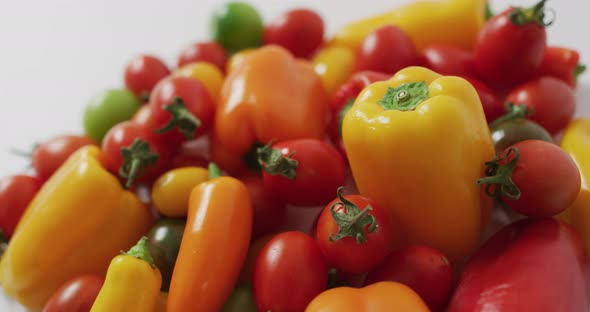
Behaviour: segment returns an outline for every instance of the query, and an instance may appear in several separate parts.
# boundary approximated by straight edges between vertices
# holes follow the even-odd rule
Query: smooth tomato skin
[[[474,48],[475,66],[478,76],[492,87],[502,89],[507,88],[523,82],[534,75],[543,59],[546,43],[546,29],[535,22],[531,22],[524,25],[516,25],[512,23],[509,16],[515,8],[510,8],[494,16],[485,23],[479,34]]]
[[[519,151],[520,157],[512,173],[512,182],[522,191],[519,200],[512,200],[503,196],[505,203],[514,210],[523,215],[533,217],[550,217],[559,213],[570,207],[578,195],[581,184],[581,178],[578,168],[570,156],[557,145],[542,140],[526,140],[513,145],[503,152],[500,157],[505,156],[510,148],[515,148]],[[509,163],[512,157],[500,163]]]
[[[149,55],[139,55],[131,60],[126,66],[124,74],[124,79],[126,88],[131,91],[137,96],[141,98],[148,96],[156,84],[162,79],[170,74],[170,71],[164,62],[155,56]]]
[[[356,58],[355,71],[371,70],[389,74],[393,74],[406,67],[416,64],[419,57],[416,49],[410,37],[400,28],[396,26],[390,25],[381,27],[370,34],[364,39],[362,45],[357,49]]]
[[[104,282],[104,277],[97,275],[82,275],[68,281],[54,292],[45,306],[42,312],[89,312]]]
[[[152,128],[153,126],[153,118],[150,106],[148,105],[143,105],[133,116],[131,120],[132,121],[146,128]]]
[[[480,99],[488,124],[492,122],[501,116],[505,114],[505,110],[503,102],[501,101],[499,97],[492,89],[482,82],[476,79],[467,77],[461,77],[468,81],[475,89]]]
[[[0,228],[3,232],[4,238],[9,239],[11,238],[24,212],[42,185],[42,181],[37,177],[26,175],[13,175],[15,176],[6,177],[0,180]]]
[[[332,146],[322,141],[315,139],[297,139],[284,141],[273,144],[273,149],[280,149],[284,156],[290,155],[293,151],[295,154],[291,157],[298,161],[295,179],[291,180],[284,176],[280,175],[270,175],[263,171],[264,183],[265,188],[287,203],[297,206],[307,206],[322,205],[332,200],[338,187],[344,185],[346,178],[346,166],[340,153]]]
[[[576,97],[575,90],[566,83],[559,79],[547,76],[531,80],[519,86],[510,92],[505,101],[517,104],[525,105],[535,113],[529,118],[542,126],[551,134],[555,134],[563,130],[569,123],[575,115],[576,107]]]
[[[477,77],[475,67],[475,60],[472,52],[460,48],[455,46],[442,44],[435,44],[428,47],[422,52],[426,63],[425,66],[442,75],[460,76],[469,77]]]
[[[265,187],[262,175],[249,174],[241,176],[240,180],[245,184],[249,191],[252,199],[254,218],[253,222],[252,237],[254,239],[267,234],[277,231],[284,222],[286,214],[286,204],[280,200],[271,192]]]
[[[565,82],[573,88],[577,87],[577,81],[576,68],[579,64],[580,59],[580,55],[578,51],[568,48],[556,46],[548,46],[545,50],[544,57],[537,74],[539,76],[553,76]]]
[[[454,272],[452,266],[444,255],[437,250],[426,246],[414,245],[410,245],[399,249],[393,252],[376,268],[369,273],[366,278],[364,284],[367,285],[383,281],[390,281],[402,283],[411,288],[421,297],[433,312],[439,311],[443,311],[452,294],[454,283]]]
[[[228,60],[228,55],[224,48],[216,42],[199,42],[197,43],[193,43],[182,50],[178,59],[178,66],[179,68],[191,63],[200,62],[208,62],[214,65],[223,72],[225,72],[226,64]]]
[[[326,289],[328,269],[321,251],[315,240],[303,232],[286,232],[277,235],[266,244],[256,260],[253,283],[254,297],[258,311],[302,312],[313,299]]]
[[[47,180],[71,155],[80,148],[87,145],[96,145],[96,142],[88,136],[80,135],[62,135],[50,139],[41,144],[33,151],[32,158],[32,165],[38,177],[43,180]]]
[[[266,245],[276,234],[272,233],[258,238],[253,240],[250,245],[248,251],[244,264],[237,283],[243,285],[253,285],[253,279],[256,262],[259,255],[262,250]]]
[[[265,44],[274,44],[282,46],[291,52],[295,57],[304,58],[308,58],[322,44],[324,35],[324,24],[321,16],[317,13],[309,9],[293,9],[281,15],[266,26],[263,38]]]
[[[195,131],[193,139],[197,138],[209,130],[213,122],[215,107],[212,99],[208,91],[202,83],[192,78],[175,76],[164,79],[157,84],[152,93],[149,104],[151,108],[154,124],[152,130],[156,130],[161,128],[171,120],[171,114],[162,108],[168,105],[177,97],[182,99],[188,111],[200,120],[201,124]],[[174,129],[165,133],[156,135],[157,139],[173,147],[177,147],[186,140],[183,134],[178,129]]]
[[[341,204],[339,199],[335,199],[324,208],[319,217],[315,234],[316,239],[330,266],[342,271],[352,273],[363,273],[371,270],[384,260],[387,255],[391,252],[393,244],[393,237],[394,233],[390,219],[384,210],[375,202],[361,195],[346,195],[345,198],[355,204],[361,210],[365,209],[369,205],[374,209],[368,213],[374,216],[378,226],[377,230],[373,233],[368,233],[368,229],[364,229],[367,240],[364,244],[359,244],[354,237],[350,236],[346,237],[332,243],[329,238],[337,233],[339,228],[331,213],[332,206],[334,206],[334,211],[341,214],[346,213],[347,209]]]
[[[210,161],[209,156],[209,136],[203,136],[198,139],[186,142],[181,146],[178,152],[174,156],[172,160],[171,167],[172,168],[190,167],[191,166],[207,168]]]

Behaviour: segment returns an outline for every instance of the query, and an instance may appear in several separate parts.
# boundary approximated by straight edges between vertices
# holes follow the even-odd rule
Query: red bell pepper
[[[564,81],[573,87],[576,87],[577,81],[577,77],[585,71],[586,67],[580,63],[580,54],[575,50],[563,47],[551,46],[545,49],[544,57],[537,74],[537,76],[552,76]]]

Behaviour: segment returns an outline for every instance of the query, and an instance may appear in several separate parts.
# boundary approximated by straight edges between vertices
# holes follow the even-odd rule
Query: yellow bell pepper
[[[566,129],[562,138],[561,146],[574,160],[580,171],[582,180],[580,192],[574,203],[568,209],[558,216],[558,218],[569,223],[580,233],[586,244],[586,249],[590,248],[590,119],[580,118],[571,122]]]
[[[69,158],[44,185],[30,204],[20,222],[5,253],[0,262],[0,283],[7,295],[14,298],[31,310],[40,310],[55,290],[70,279],[83,274],[105,274],[111,259],[121,251],[128,249],[149,229],[154,220],[149,210],[133,193],[123,189],[119,180],[105,169],[100,162],[101,152],[96,146],[87,146],[80,149]]]
[[[353,50],[345,46],[328,46],[321,49],[312,60],[314,67],[314,69],[321,79],[325,89],[330,97],[334,94],[337,89],[351,77],[355,63],[355,54]]]
[[[153,312],[157,307],[160,294],[160,289],[162,281],[160,271],[154,266],[154,262],[149,252],[147,245],[147,238],[143,237],[139,242],[126,253],[115,257],[111,262],[107,272],[104,284],[99,293],[90,311],[91,312]]]
[[[395,25],[403,29],[412,39],[417,49],[421,50],[433,43],[445,43],[469,49],[473,48],[478,33],[484,22],[486,0],[418,0],[402,6],[396,9],[369,18],[354,22],[343,27],[336,33],[331,42],[333,44],[346,45],[355,49],[360,46],[366,36],[377,29],[387,25]]]
[[[472,252],[489,217],[492,204],[481,188],[476,184],[476,180],[484,175],[485,161],[494,158],[495,152],[481,104],[476,91],[467,81],[459,77],[443,76],[423,67],[409,67],[398,72],[388,81],[382,81],[371,84],[362,91],[345,117],[343,123],[343,139],[353,175],[361,194],[373,199],[385,208],[404,234],[406,243],[424,244],[439,249],[452,260],[461,260]]]

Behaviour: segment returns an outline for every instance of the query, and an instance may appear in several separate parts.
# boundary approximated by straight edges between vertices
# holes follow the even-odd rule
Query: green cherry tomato
[[[169,286],[175,264],[179,249],[186,222],[186,219],[182,218],[162,218],[152,228],[148,236],[148,248],[154,260],[154,264],[159,268],[162,276],[162,291],[168,291]]]
[[[220,312],[255,312],[257,311],[253,296],[252,289],[248,286],[241,285],[237,285],[236,287],[226,302]]]
[[[232,53],[249,48],[253,48],[261,45],[264,28],[262,18],[254,7],[246,3],[238,2],[229,2],[215,11],[211,20],[211,32],[213,39],[223,46],[226,50]]]
[[[526,140],[540,140],[549,142],[553,142],[551,135],[545,129],[535,122],[522,118],[505,121],[491,128],[491,134],[497,154],[501,153],[503,151],[508,147],[516,143]]]
[[[84,125],[85,133],[99,143],[101,142],[104,136],[110,128],[119,123],[131,119],[135,113],[141,106],[140,100],[130,91],[123,89],[113,89],[102,92],[91,99],[84,113]]]

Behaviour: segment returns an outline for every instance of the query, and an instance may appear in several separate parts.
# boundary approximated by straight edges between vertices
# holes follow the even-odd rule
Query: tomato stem
[[[422,102],[428,98],[428,87],[424,81],[420,82],[413,82],[404,84],[396,88],[388,87],[386,93],[382,99],[377,102],[382,106],[387,110],[393,110],[408,111],[413,110]]]
[[[196,129],[201,126],[201,121],[189,111],[183,101],[180,97],[175,97],[170,104],[162,106],[162,109],[170,113],[171,117],[170,121],[161,128],[154,131],[154,132],[159,134],[167,132],[172,130],[176,128],[182,133],[187,140],[193,139],[195,134]]]
[[[220,169],[214,162],[210,162],[208,166],[209,180],[222,176],[221,170]]]
[[[495,120],[488,126],[492,129],[496,127],[500,124],[507,121],[518,119],[522,119],[528,116],[532,116],[534,113],[534,111],[528,109],[527,105],[518,105],[511,102],[507,102],[505,106],[506,113]]]
[[[494,14],[492,10],[490,5],[490,1],[486,1],[485,21],[486,20],[488,20],[494,16]]]
[[[574,75],[577,82],[577,80],[581,74],[583,74],[586,70],[586,65],[580,63],[575,67],[574,71]]]
[[[519,7],[514,9],[509,15],[511,22],[515,25],[520,26],[525,25],[532,22],[536,23],[542,27],[546,27],[552,24],[553,20],[545,23],[545,4],[546,0],[542,0],[530,8],[525,8]]]
[[[486,165],[486,170],[485,172],[487,177],[478,179],[476,184],[486,184],[485,190],[487,195],[493,198],[498,198],[503,196],[512,200],[518,200],[521,195],[520,189],[516,186],[512,180],[512,174],[520,156],[518,149],[514,147],[510,147],[503,155],[499,155],[493,160],[485,163]],[[506,164],[501,164],[501,162],[507,162]]]
[[[147,240],[148,240],[146,236],[143,236],[137,243],[136,245],[131,248],[128,252],[122,254],[128,255],[142,260],[143,260],[147,262],[153,267],[155,267],[154,261],[152,256],[151,255],[147,244]]]
[[[123,157],[123,163],[119,170],[119,174],[122,178],[127,179],[125,186],[128,190],[132,186],[136,178],[143,168],[150,166],[156,163],[158,159],[158,154],[150,152],[150,148],[149,143],[138,138],[129,146],[121,148],[121,153]]]
[[[296,170],[298,166],[298,161],[291,158],[295,153],[295,151],[286,156],[284,156],[280,149],[273,149],[272,146],[273,142],[271,141],[266,145],[257,149],[258,161],[261,166],[266,173],[270,175],[281,175],[286,177],[292,180],[296,178]]]
[[[342,194],[343,187],[339,187],[337,191],[337,196],[340,201],[335,203],[329,208],[332,216],[338,225],[338,232],[329,236],[329,241],[334,242],[346,237],[354,237],[359,245],[366,243],[367,239],[365,232],[366,227],[368,233],[373,233],[378,229],[378,224],[374,216],[369,213],[374,209],[369,205],[362,210],[361,210],[353,203],[347,200]],[[344,213],[339,213],[335,211],[337,205],[344,205]]]

